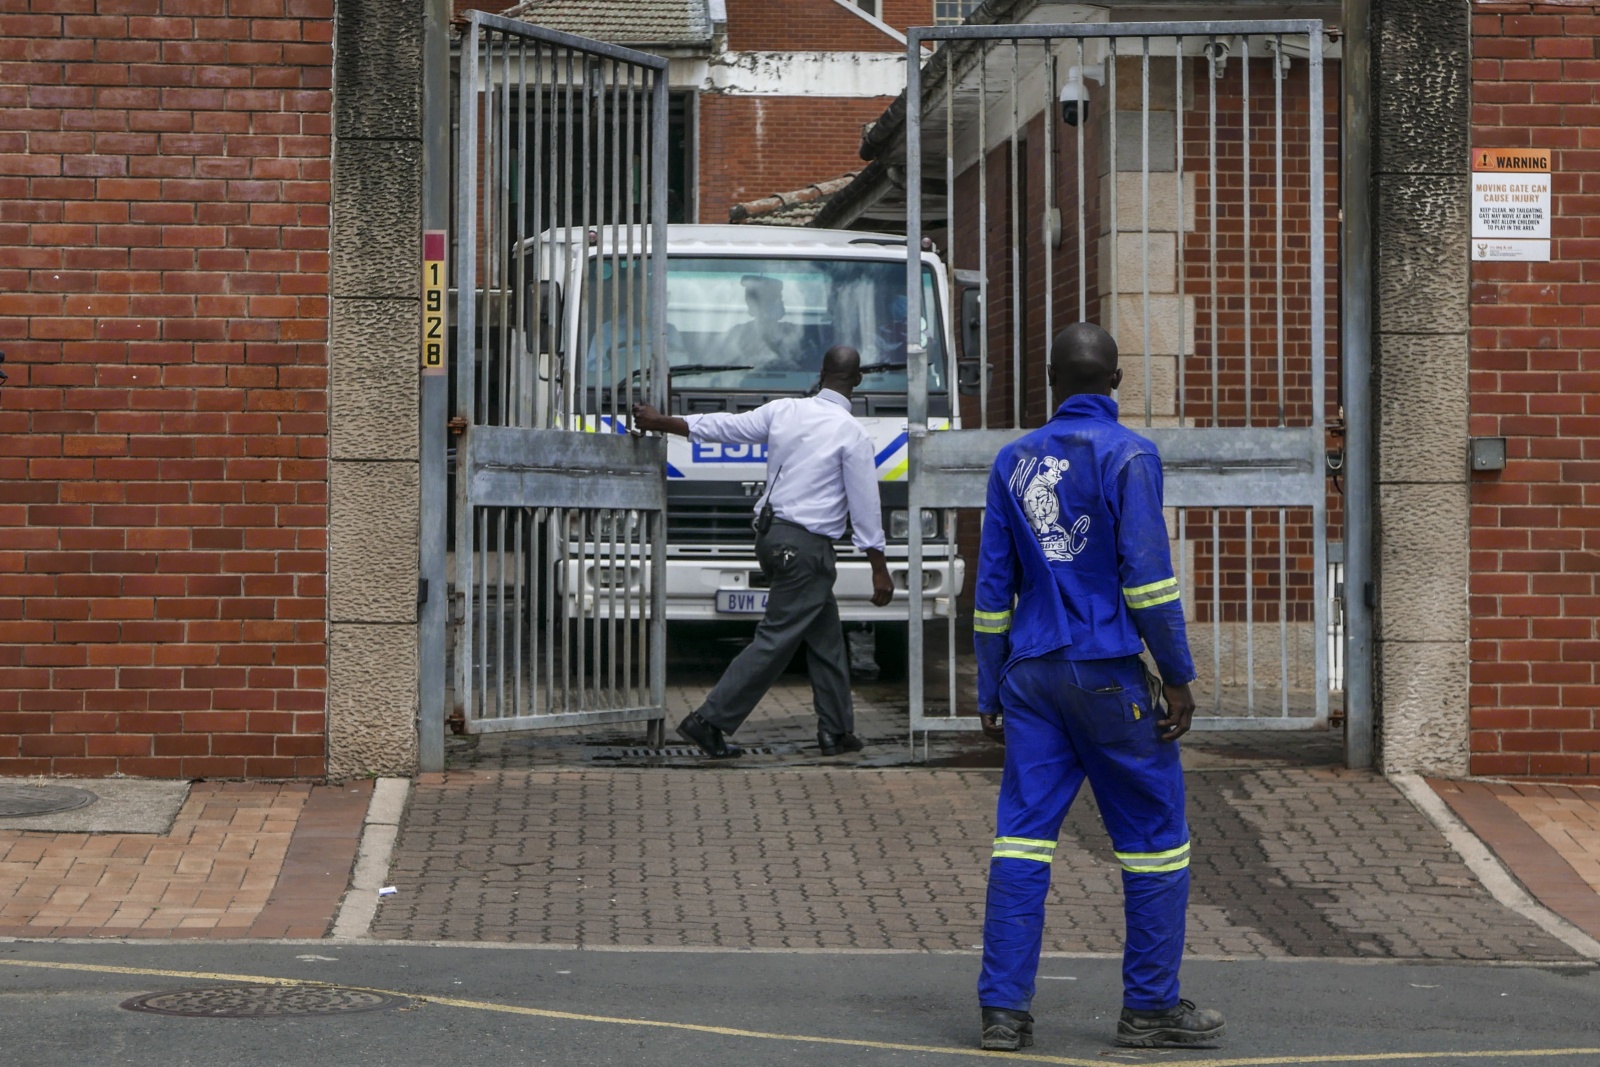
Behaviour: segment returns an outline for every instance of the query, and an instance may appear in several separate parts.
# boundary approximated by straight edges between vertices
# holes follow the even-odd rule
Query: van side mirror
[[[983,370],[981,366],[982,334],[984,322],[983,295],[980,278],[975,277],[972,284],[967,284],[960,292],[960,316],[961,358],[957,365],[957,383],[960,395],[976,395],[980,393]],[[958,283],[966,283],[968,272],[958,272]]]
[[[561,350],[563,316],[561,283],[552,281],[539,281],[529,285],[525,306],[524,337],[528,351],[532,354],[553,354]]]

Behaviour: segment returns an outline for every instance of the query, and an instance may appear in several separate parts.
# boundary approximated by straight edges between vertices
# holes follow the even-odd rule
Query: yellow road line
[[[1086,1059],[854,1039],[771,1032],[670,1021],[585,1014],[304,979],[269,976],[0,958],[0,965],[52,970],[163,977],[280,986],[311,985],[335,985],[457,1008],[606,1025],[644,1027],[739,1038],[927,1054],[1006,1059],[1013,1062],[1051,1064],[1061,1067],[1106,1067],[1104,1058]],[[1398,1062],[1424,1060],[1470,1060],[1496,1057],[1541,1058],[1600,1055],[1600,1047],[1543,1049],[1291,1055],[1238,1058],[1185,1060],[1188,1067],[1295,1067],[1301,1065]]]

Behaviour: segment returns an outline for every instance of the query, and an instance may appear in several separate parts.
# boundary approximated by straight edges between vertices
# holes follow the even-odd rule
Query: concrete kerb
[[[334,939],[351,940],[367,938],[378,906],[378,892],[386,880],[411,786],[408,778],[382,778],[377,781],[369,805],[350,885],[340,906],[331,935]]]
[[[1600,943],[1563,918],[1536,901],[1522,886],[1486,845],[1451,811],[1447,805],[1419,775],[1401,774],[1389,778],[1407,799],[1434,824],[1496,901],[1530,921],[1586,958],[1600,960]]]

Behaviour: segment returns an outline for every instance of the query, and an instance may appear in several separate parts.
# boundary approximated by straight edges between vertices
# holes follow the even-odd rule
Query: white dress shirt
[[[885,546],[873,444],[867,432],[852,415],[850,401],[837,391],[822,389],[814,397],[778,399],[748,412],[695,414],[686,417],[692,441],[767,445],[767,491],[755,506],[757,514],[770,495],[774,516],[834,540],[843,535],[848,515],[856,548],[882,550]]]

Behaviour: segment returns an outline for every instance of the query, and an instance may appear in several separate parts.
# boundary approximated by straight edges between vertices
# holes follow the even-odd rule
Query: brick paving
[[[304,784],[200,783],[194,786],[168,834],[103,834],[0,831],[0,937],[321,937],[327,931],[347,883],[371,786],[315,787]]]
[[[713,766],[647,767],[539,766],[470,766],[421,780],[415,792],[389,878],[401,891],[382,903],[372,933],[381,938],[506,941],[554,944],[965,950],[978,944],[998,773],[991,769]],[[1251,766],[1251,745],[1230,736],[1233,759],[1190,775],[1190,818],[1196,850],[1188,949],[1199,954],[1258,958],[1298,956],[1446,959],[1573,959],[1572,951],[1491,899],[1427,820],[1381,777],[1288,761]],[[1121,946],[1120,875],[1087,794],[1062,831],[1048,908],[1046,950],[1115,953]]]
[[[1540,902],[1594,938],[1600,938],[1600,788],[1477,781],[1430,781],[1430,785]]]

